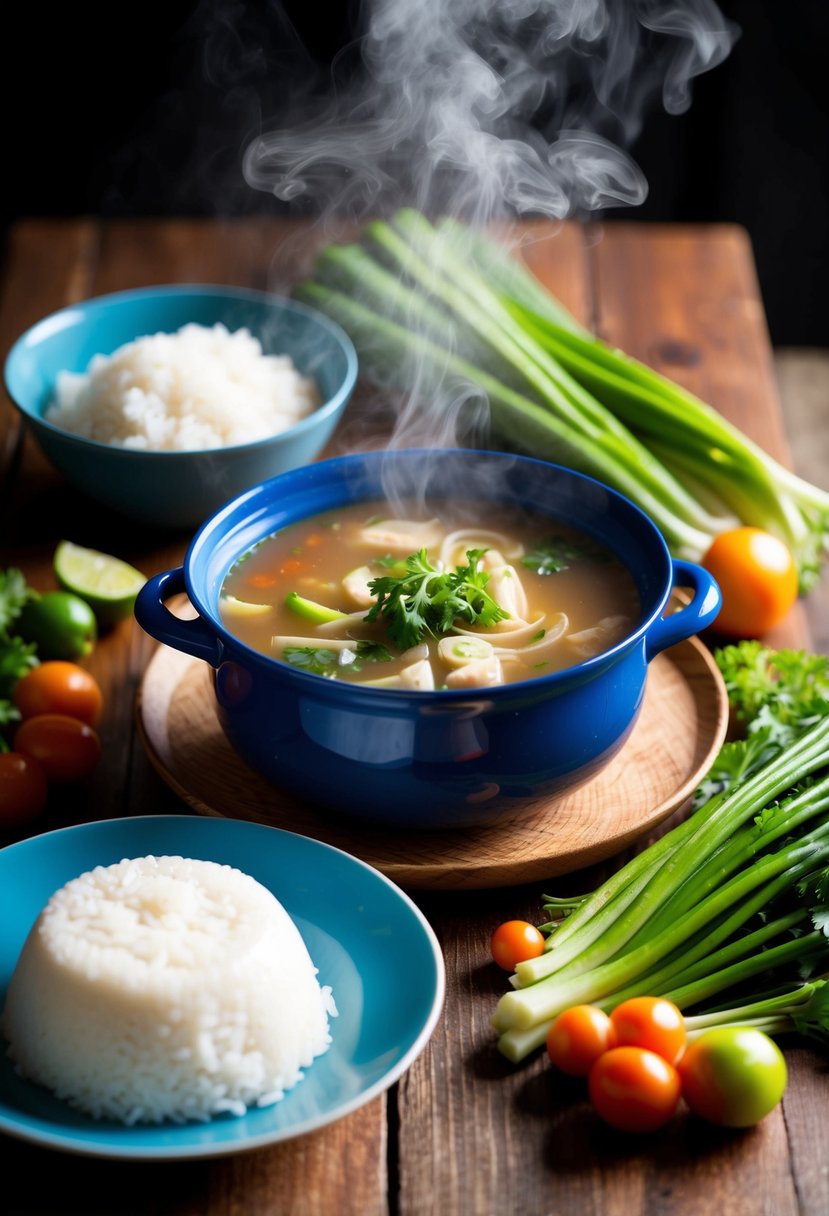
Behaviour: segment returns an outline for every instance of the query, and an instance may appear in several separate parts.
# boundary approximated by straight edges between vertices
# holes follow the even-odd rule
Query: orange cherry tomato
[[[676,1064],[685,1048],[685,1030],[684,1017],[676,1005],[664,998],[643,996],[630,999],[617,1006],[610,1015],[618,1044],[643,1047],[661,1056],[672,1064]]]
[[[23,826],[37,817],[46,804],[48,790],[47,777],[41,765],[30,757],[16,752],[0,753],[0,827],[5,829]]]
[[[590,1005],[578,1005],[563,1011],[554,1021],[548,1032],[546,1043],[548,1055],[552,1063],[569,1076],[587,1076],[596,1060],[606,1051],[616,1046],[616,1034],[611,1019],[602,1010]]]
[[[501,924],[493,933],[491,939],[491,950],[494,961],[505,970],[513,971],[518,963],[540,955],[544,948],[544,937],[536,927],[527,921],[513,920]]]
[[[47,713],[57,713],[76,718],[90,725],[95,725],[100,716],[103,700],[99,685],[91,674],[72,662],[57,660],[41,663],[20,679],[13,692],[13,701],[24,719]]]
[[[69,716],[56,714],[43,714],[25,720],[17,730],[14,740],[15,749],[38,762],[42,767],[50,781],[71,782],[87,776],[95,767],[100,757],[101,747],[98,735],[89,725]]]
[[[716,537],[705,556],[702,563],[718,582],[723,596],[723,605],[713,627],[718,633],[737,638],[760,637],[782,621],[796,601],[798,593],[798,569],[790,551],[780,539],[757,527],[739,527],[722,533]]]
[[[591,1069],[588,1081],[590,1099],[599,1117],[615,1128],[630,1132],[650,1132],[662,1127],[674,1115],[680,1095],[680,1078],[677,1069],[656,1053],[635,1046],[619,1046],[602,1054]]]

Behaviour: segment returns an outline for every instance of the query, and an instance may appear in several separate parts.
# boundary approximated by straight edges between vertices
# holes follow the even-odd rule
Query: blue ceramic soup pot
[[[234,748],[254,769],[301,800],[389,827],[451,828],[489,823],[517,814],[535,799],[582,783],[610,760],[627,738],[641,707],[649,662],[657,653],[712,624],[722,602],[718,586],[702,567],[672,558],[657,527],[625,497],[590,478],[542,461],[498,453],[451,449],[351,455],[310,465],[265,482],[232,500],[203,524],[188,549],[183,567],[152,577],[138,596],[135,612],[140,625],[157,640],[211,664],[219,719]],[[233,563],[259,541],[290,524],[349,503],[381,499],[389,492],[430,505],[453,496],[482,502],[482,509],[498,511],[498,503],[517,504],[589,534],[617,555],[633,575],[642,605],[637,628],[610,650],[565,670],[521,682],[477,690],[412,691],[370,688],[307,673],[252,650],[223,626],[217,606],[223,581]],[[199,615],[196,620],[180,620],[165,607],[166,599],[185,590]],[[691,603],[662,618],[674,586],[692,588]]]

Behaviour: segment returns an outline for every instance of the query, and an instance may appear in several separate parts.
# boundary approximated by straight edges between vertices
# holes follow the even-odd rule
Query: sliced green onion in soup
[[[450,636],[442,638],[438,644],[438,651],[440,659],[449,666],[457,668],[474,661],[489,659],[493,653],[493,645],[481,637],[464,636]]]

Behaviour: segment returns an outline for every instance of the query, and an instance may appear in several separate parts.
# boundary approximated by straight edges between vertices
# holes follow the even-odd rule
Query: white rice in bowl
[[[151,856],[98,868],[73,880],[53,895],[28,936],[10,985],[2,1022],[10,1056],[22,1075],[53,1090],[58,1096],[88,1114],[129,1124],[207,1120],[220,1113],[244,1114],[248,1107],[272,1105],[303,1078],[303,1071],[330,1046],[328,1017],[337,1014],[329,988],[322,987],[299,931],[275,896],[251,877],[226,865],[177,857]]]
[[[149,450],[194,450],[219,448],[266,439],[296,424],[320,405],[320,393],[313,379],[301,376],[287,355],[265,355],[259,341],[245,327],[232,333],[222,324],[207,327],[188,323],[175,334],[159,333],[128,343],[109,356],[94,356],[85,374],[62,372],[57,379],[55,401],[46,409],[46,420],[79,436],[122,447]]]

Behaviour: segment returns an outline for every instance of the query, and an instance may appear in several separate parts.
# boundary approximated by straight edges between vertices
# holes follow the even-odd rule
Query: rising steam
[[[712,0],[368,0],[360,43],[362,69],[330,99],[315,81],[292,104],[281,124],[249,143],[243,163],[249,185],[318,212],[359,219],[409,204],[427,212],[452,213],[478,223],[496,217],[532,214],[557,219],[644,200],[647,188],[643,175],[625,150],[638,133],[647,110],[660,96],[665,109],[676,115],[690,106],[692,80],[725,59],[736,34]]]
[[[357,71],[334,70],[326,82],[311,80],[293,91],[278,123],[263,122],[266,132],[249,144],[244,160],[245,180],[293,209],[322,219],[322,230],[389,214],[406,205],[432,216],[457,215],[475,228],[492,220],[532,215],[556,220],[642,202],[648,189],[643,175],[627,151],[650,107],[661,102],[671,114],[689,107],[692,80],[727,57],[736,33],[711,0],[365,0]],[[482,389],[408,351],[392,379],[407,391],[391,395],[393,424],[383,412],[389,394],[379,394],[377,420],[367,401],[339,436],[344,448],[479,447],[489,442],[490,404]],[[383,483],[387,498],[397,509],[413,499],[422,505],[427,486],[400,486],[390,470]],[[455,335],[449,330],[441,339],[448,356]],[[358,60],[355,46],[344,56],[349,67]],[[421,322],[413,315],[406,327],[415,331]]]

